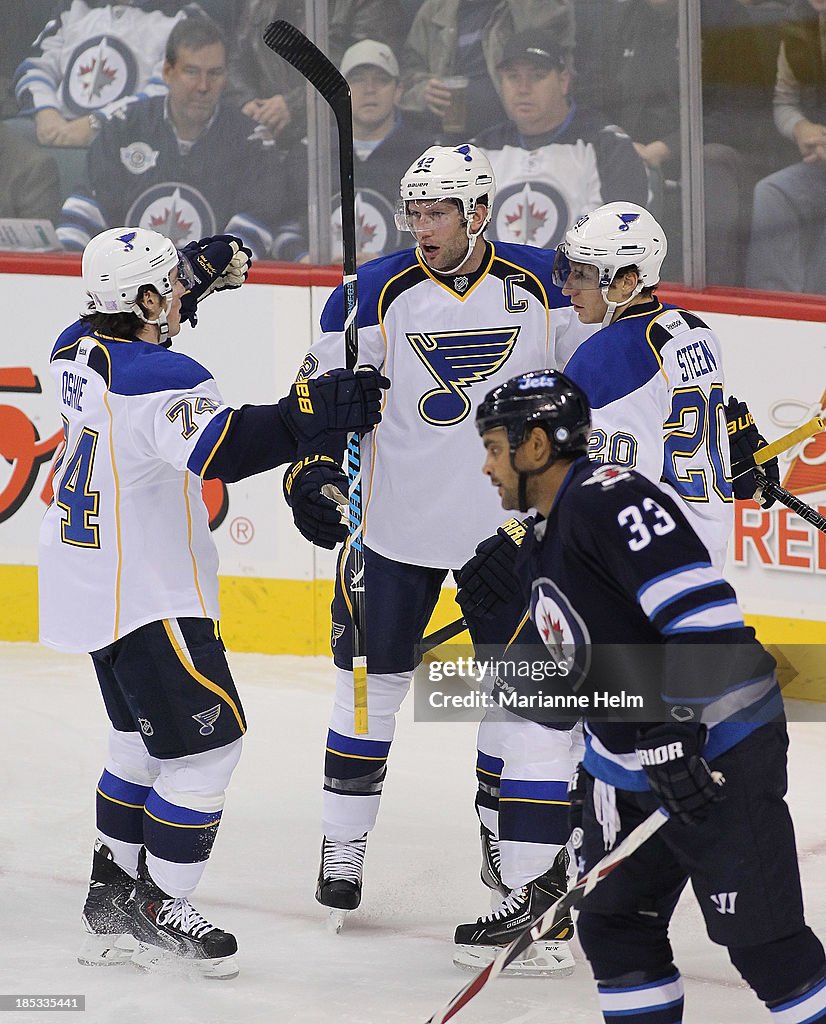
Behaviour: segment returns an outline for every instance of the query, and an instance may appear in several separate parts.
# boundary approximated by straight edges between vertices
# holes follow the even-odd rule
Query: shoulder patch
[[[631,479],[631,473],[626,469],[610,464],[603,464],[597,468],[587,477],[581,481],[581,486],[596,485],[600,486],[605,489],[613,487],[622,480],[627,480]]]

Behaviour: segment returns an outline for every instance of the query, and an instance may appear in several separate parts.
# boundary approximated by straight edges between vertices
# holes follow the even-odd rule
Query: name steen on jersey
[[[711,350],[705,342],[701,339],[677,350],[676,356],[677,362],[682,372],[681,381],[686,382],[713,372],[717,370],[717,363]]]

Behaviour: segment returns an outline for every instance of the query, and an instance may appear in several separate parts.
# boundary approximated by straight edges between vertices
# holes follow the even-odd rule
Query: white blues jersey
[[[564,372],[585,391],[592,406],[592,429],[588,453],[593,461],[634,468],[656,483],[665,482],[683,501],[685,514],[712,554],[715,566],[722,568],[733,523],[733,508],[730,454],[725,415],[724,382],[720,342],[712,330],[695,314],[655,300],[634,306],[579,347],[564,367]]]
[[[735,592],[711,563],[708,551],[683,514],[685,505],[635,471],[607,464],[597,467],[584,457],[573,462],[546,520],[527,533],[518,556],[517,573],[531,589],[531,617],[544,643],[556,655],[562,650],[592,672],[602,658],[613,693],[641,693],[638,651],[664,654],[651,678],[657,686],[656,701],[645,705],[671,719],[671,708],[704,724],[709,732],[703,755],[710,760],[736,744],[756,728],[783,715],[782,700],[774,672],[775,663],[745,625]],[[640,721],[623,719],[621,713],[587,716],[585,767],[595,776],[623,789],[644,790],[648,784],[634,749]]]
[[[436,276],[420,261],[414,248],[364,264],[358,271],[359,362],[376,364],[391,380],[381,422],[364,444],[365,545],[390,559],[435,568],[459,568],[472,554],[477,543],[497,530],[503,518],[498,495],[481,473],[482,453],[474,421],[475,409],[490,389],[527,370],[558,366],[557,347],[570,351],[594,329],[581,326],[566,298],[549,280],[553,254],[533,247],[499,243],[488,247],[480,270],[469,276]],[[308,355],[301,373],[309,377],[341,364],[344,357],[344,301],[341,287],[330,298],[321,317],[322,333]]]
[[[149,622],[171,617],[218,617],[218,559],[201,493],[201,479],[226,432],[232,410],[225,404],[210,373],[188,356],[144,342],[119,340],[91,331],[80,321],[61,333],[50,358],[64,426],[64,447],[54,466],[53,499],[43,518],[39,546],[40,633],[42,643],[68,651],[93,651]]]
[[[128,99],[167,92],[162,73],[166,41],[173,26],[184,17],[186,4],[166,4],[166,10],[146,10],[136,5],[64,0],[54,18],[48,22],[35,44],[40,53],[23,62],[16,71],[16,95],[25,112],[53,107],[68,119],[83,117],[94,111],[109,111]]]

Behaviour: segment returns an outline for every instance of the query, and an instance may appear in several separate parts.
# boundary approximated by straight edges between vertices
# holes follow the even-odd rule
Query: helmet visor
[[[398,230],[403,231],[408,231],[414,234],[420,230],[439,226],[445,224],[460,202],[452,197],[415,200],[401,199],[397,201],[395,212],[395,223]]]
[[[198,281],[197,275],[195,273],[191,262],[186,254],[178,249],[178,262],[177,266],[178,274],[178,280],[183,284],[187,291],[191,290]]]
[[[553,283],[560,288],[568,283],[570,287],[578,290],[599,289],[601,273],[600,268],[594,265],[570,261],[562,246],[559,246],[556,251],[552,272]]]

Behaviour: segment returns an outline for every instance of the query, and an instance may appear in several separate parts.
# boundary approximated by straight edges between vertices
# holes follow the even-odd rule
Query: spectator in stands
[[[546,247],[554,247],[581,216],[610,201],[625,200],[644,206],[649,193],[645,166],[628,135],[572,102],[569,96],[571,80],[568,57],[552,32],[532,29],[509,38],[497,69],[501,93],[508,120],[483,132],[474,140],[491,161],[497,181],[497,203],[488,235],[494,239]]]
[[[280,184],[277,177],[274,142],[262,138],[255,124],[235,107],[221,102],[227,75],[225,42],[221,31],[211,19],[190,16],[177,24],[169,36],[162,75],[169,95],[143,99],[120,109],[104,122],[88,153],[89,176],[94,196],[71,195],[64,204],[58,234],[65,248],[82,249],[91,237],[109,226],[126,223],[159,231],[179,245],[220,231],[241,236],[257,257],[268,254],[272,239],[270,225],[279,221]]]
[[[3,26],[3,42],[0,48],[0,119],[15,118],[19,113],[19,106],[15,95],[14,84],[17,68],[30,52],[34,41],[54,10],[54,0],[28,0],[22,5],[19,0],[0,0],[0,22]]]
[[[503,119],[506,115],[497,89],[498,81],[496,70],[509,37],[516,33],[529,30],[546,29],[553,32],[557,44],[570,49],[574,42],[573,0],[424,0],[412,23],[402,54],[401,67],[405,91],[401,104],[403,109],[425,115],[428,126],[439,126],[452,101],[451,93],[443,80],[458,74],[469,79],[466,95],[465,137],[476,135],[486,127]]]
[[[783,29],[774,96],[774,118],[779,133],[796,143],[802,160],[759,181],[755,187],[752,220],[752,233],[745,284],[753,288],[826,294],[826,98],[826,0],[795,0]]]
[[[283,141],[296,142],[306,135],[306,81],[285,61],[275,58],[262,39],[263,30],[272,20],[283,19],[305,30],[305,0],[244,0],[230,63],[230,95],[241,105],[243,112],[268,129],[273,137],[286,133]],[[404,19],[398,0],[330,0],[328,22],[329,56],[337,65],[348,46],[359,40],[373,37],[396,47],[400,41],[397,34]]]
[[[92,0],[61,0],[52,19],[46,24],[35,43],[33,54],[18,67],[16,75],[16,94],[23,113],[34,114],[37,139],[43,145],[66,146],[87,146],[99,128],[101,119],[129,100],[166,92],[161,72],[165,44],[172,27],[189,13],[200,13],[197,4],[185,4],[177,0],[152,0],[140,3],[96,3]]]
[[[0,218],[23,218],[46,219],[56,223],[61,201],[57,166],[54,158],[4,124],[0,123]]]
[[[356,43],[345,52],[340,69],[350,85],[352,95],[356,198],[357,259],[360,263],[401,247],[403,242],[395,226],[394,216],[398,195],[397,183],[408,166],[432,141],[430,134],[408,123],[397,107],[401,92],[397,59],[391,48],[385,43],[370,39]],[[299,260],[307,253],[306,197],[294,196],[293,211],[301,211],[300,216],[278,228],[273,249],[274,258],[285,260]],[[302,145],[294,152],[288,177],[291,182],[307,182],[307,149]],[[341,219],[339,193],[332,202],[333,237],[340,245]]]

